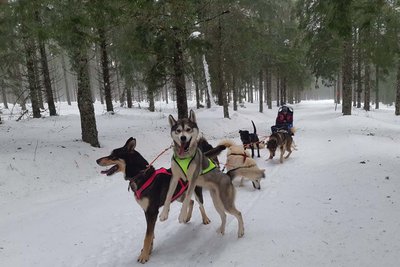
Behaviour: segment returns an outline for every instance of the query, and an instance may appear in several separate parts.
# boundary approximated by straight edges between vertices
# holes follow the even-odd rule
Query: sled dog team
[[[243,183],[243,178],[248,178],[256,189],[260,189],[260,180],[265,177],[263,169],[259,169],[254,158],[254,143],[258,149],[266,144],[259,142],[253,121],[254,133],[250,134],[246,131],[239,131],[243,145],[236,145],[233,141],[224,140],[214,148],[203,138],[199,136],[200,132],[197,123],[195,113],[191,110],[188,118],[176,120],[173,116],[169,115],[170,134],[173,141],[173,155],[171,161],[171,168],[167,169],[163,168],[155,170],[141,154],[136,149],[136,139],[131,137],[126,141],[125,145],[112,151],[110,155],[100,158],[96,161],[99,166],[112,166],[101,173],[112,175],[118,172],[122,172],[129,183],[129,189],[133,191],[136,200],[144,211],[147,227],[142,249],[137,261],[143,263],[148,261],[153,248],[154,230],[158,215],[161,222],[167,220],[171,203],[175,200],[183,202],[178,219],[180,223],[186,223],[190,221],[194,204],[192,197],[193,193],[199,206],[203,224],[209,224],[210,220],[205,211],[203,204],[202,188],[208,189],[215,208],[221,219],[221,224],[217,232],[223,235],[225,233],[226,213],[233,215],[237,220],[238,224],[237,235],[240,239],[244,234],[244,225],[242,215],[235,205],[235,198],[236,190],[232,182],[235,177],[242,177],[241,184]],[[279,147],[281,153],[280,162],[283,163],[283,152],[288,151],[286,158],[290,155],[293,144],[291,134],[279,131],[271,135],[266,145],[270,153],[270,159],[274,158],[275,152]],[[227,148],[226,174],[220,170],[217,156]],[[252,147],[252,156],[245,150]],[[161,212],[159,215],[159,207],[163,207]]]

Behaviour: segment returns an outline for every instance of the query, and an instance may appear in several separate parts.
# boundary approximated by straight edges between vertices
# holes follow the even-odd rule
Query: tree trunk
[[[224,105],[224,101],[225,95],[224,97],[224,92],[223,75],[222,70],[223,72],[223,65],[222,67],[223,61],[223,54],[222,33],[222,28],[221,19],[219,16],[218,20],[217,41],[217,76],[218,90],[217,95],[218,93],[218,105],[222,106]]]
[[[166,104],[170,103],[169,102],[169,92],[167,84],[165,84],[164,88],[165,98]]]
[[[253,85],[253,81],[252,78],[248,84],[247,89],[247,96],[248,102],[253,103],[253,89],[254,83]]]
[[[8,102],[7,98],[6,89],[5,89],[3,81],[1,81],[2,85],[1,92],[2,90],[2,98],[5,110],[6,109],[10,108],[8,106]]]
[[[75,64],[77,71],[78,90],[77,97],[78,106],[80,113],[82,136],[82,141],[90,144],[94,147],[100,147],[98,139],[98,134],[95,117],[94,109],[92,100],[90,84],[89,75],[89,62],[87,58],[86,52],[82,51],[74,56]]]
[[[49,71],[48,62],[46,54],[45,44],[41,41],[39,43],[39,47],[41,58],[41,62],[43,78],[43,83],[45,90],[47,103],[48,103],[49,112],[50,116],[55,116],[57,115],[54,101],[53,92],[51,84],[50,74]]]
[[[221,17],[219,17],[218,20],[218,27],[217,52],[218,56],[217,61],[217,78],[219,86],[218,97],[219,95],[218,103],[223,106],[223,112],[224,118],[229,118],[228,103],[227,97],[228,95],[226,91],[224,72],[223,59],[223,47],[222,32],[222,28]]]
[[[232,76],[232,82],[233,98],[233,110],[236,111],[238,110],[238,104],[237,106],[238,100],[238,92],[236,79],[236,75],[234,73]]]
[[[198,67],[200,65],[200,61],[197,56],[196,58],[195,56],[195,62],[196,66],[194,67],[193,80],[193,81],[195,85],[195,90],[196,104],[196,108],[199,109],[202,107],[201,102],[201,94],[200,85],[201,75],[200,71]]]
[[[131,87],[126,86],[128,87],[126,87],[127,101],[127,106],[128,108],[132,108],[132,98]]]
[[[211,108],[211,103],[212,91],[210,77],[209,69],[208,64],[206,60],[206,58],[204,54],[203,53],[202,59],[204,71],[204,75],[206,86],[207,84],[206,97],[206,104],[207,108]]]
[[[28,79],[28,83],[30,96],[32,107],[33,117],[36,118],[40,118],[41,116],[40,111],[40,107],[38,97],[38,89],[36,80],[35,75],[35,59],[34,55],[35,51],[33,42],[30,40],[26,39],[25,42],[26,63]]]
[[[357,95],[356,99],[357,105],[356,103],[357,108],[361,108],[361,103],[362,85],[362,78],[361,74],[362,64],[362,58],[361,47],[358,47],[357,52],[357,91],[356,89]],[[360,45],[360,42],[359,43]]]
[[[293,104],[294,95],[294,91],[293,87],[288,87],[287,90],[287,103],[292,104]]]
[[[379,95],[379,67],[377,64],[375,67],[375,109],[379,109],[380,98]]]
[[[37,96],[39,107],[39,108],[43,110],[45,109],[44,104],[43,96],[42,92],[42,88],[40,76],[39,62],[38,58],[37,57],[37,48],[35,43],[33,44],[34,50],[33,58],[34,66],[34,77],[36,85],[35,85],[37,89],[36,92],[37,92]]]
[[[343,74],[342,83],[343,96],[342,111],[343,115],[351,115],[352,107],[352,45],[351,38],[348,38],[348,40],[344,41],[344,57],[342,69]]]
[[[229,118],[228,101],[228,94],[227,94],[225,86],[222,87],[223,91],[223,112],[224,118]]]
[[[365,79],[364,84],[364,110],[369,111],[370,111],[370,67],[368,63],[369,62],[365,62],[364,79]]]
[[[98,30],[100,45],[99,43],[100,49],[100,63],[101,65],[103,82],[106,107],[107,112],[111,112],[112,114],[114,113],[112,101],[111,87],[110,80],[109,62],[108,60],[107,43],[105,33],[103,28],[99,28]]]
[[[221,64],[219,64],[218,72],[218,77],[222,94],[222,98],[223,114],[224,118],[229,118],[228,101],[228,95],[225,84],[225,78],[223,66],[222,62],[222,58],[219,59]],[[221,54],[220,56],[222,56]]]
[[[263,73],[262,69],[260,69],[259,76],[259,112],[262,113],[263,113]]]
[[[184,69],[183,53],[180,39],[179,41],[177,38],[175,41],[173,62],[174,74],[173,80],[175,85],[176,93],[176,98],[178,113],[178,118],[180,119],[188,117],[188,111],[187,100],[185,80]]]
[[[286,103],[285,100],[285,90],[286,86],[285,81],[285,77],[280,77],[280,104],[282,105]]]
[[[47,103],[48,103],[49,112],[50,116],[55,116],[57,115],[55,106],[54,101],[53,93],[51,83],[50,75],[47,58],[45,44],[41,37],[39,35],[38,39],[40,56],[40,60],[42,69],[43,79],[43,83],[45,90]],[[35,11],[35,17],[38,24],[41,25],[41,19],[38,11]]]
[[[195,86],[195,90],[196,104],[196,108],[199,109],[201,108],[200,97],[200,92],[199,83],[197,78],[194,78],[193,83],[194,81]]]
[[[121,94],[121,84],[119,70],[118,65],[116,65],[115,68],[115,72],[117,83],[117,85],[119,96],[120,107],[123,107],[124,105],[126,92],[126,88],[125,86]]]
[[[396,95],[395,110],[395,115],[398,116],[400,115],[400,59],[398,60],[397,73],[397,91]]]
[[[270,70],[270,68],[266,68],[266,100],[268,109],[272,109],[272,74]]]
[[[276,80],[276,88],[277,86],[276,91],[277,107],[281,106],[280,105],[280,78],[279,71],[278,69]]]
[[[337,78],[337,89],[335,97],[336,101],[335,103],[337,104],[341,104],[341,99],[342,79],[341,81],[342,77],[340,72],[339,71]]]
[[[149,108],[148,108],[150,112],[155,112],[155,106],[154,95],[154,91],[155,89],[153,84],[152,86],[148,88],[147,95],[148,100],[149,104]]]
[[[65,86],[66,97],[68,105],[72,106],[71,105],[70,89],[69,86],[67,73],[65,60],[64,53],[62,53],[61,60],[62,67],[63,71]]]

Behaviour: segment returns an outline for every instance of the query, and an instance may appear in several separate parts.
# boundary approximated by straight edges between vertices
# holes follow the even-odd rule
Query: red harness
[[[148,188],[154,181],[157,175],[161,174],[165,174],[171,176],[172,176],[172,173],[168,172],[168,170],[164,168],[162,168],[155,170],[155,171],[140,188],[135,191],[135,196],[137,199],[141,199],[142,195],[141,197],[142,192]],[[183,181],[182,179],[179,179],[179,182],[177,187],[178,189],[180,185],[180,189],[173,195],[172,200],[173,201],[180,197],[188,187],[188,183]]]
[[[237,153],[228,154],[231,155],[243,156],[243,164],[245,162],[248,156],[247,156],[246,152],[244,152],[239,154]]]

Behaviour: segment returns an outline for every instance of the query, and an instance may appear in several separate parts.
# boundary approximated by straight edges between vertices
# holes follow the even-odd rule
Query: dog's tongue
[[[179,148],[179,155],[183,155],[185,151],[185,143],[182,143],[180,147]]]
[[[115,173],[118,169],[118,165],[115,165],[113,166],[109,169],[101,171],[102,174],[107,174],[105,175],[109,176]]]

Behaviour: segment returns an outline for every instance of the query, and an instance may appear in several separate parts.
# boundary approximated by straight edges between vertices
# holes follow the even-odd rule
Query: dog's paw
[[[203,224],[206,225],[211,223],[211,221],[206,215],[202,220]]]
[[[238,231],[238,238],[239,238],[243,237],[244,233],[244,229],[242,229]]]
[[[185,223],[189,221],[187,219],[188,215],[187,217],[187,212],[181,210],[178,220],[179,220],[179,223]]]
[[[168,218],[168,211],[164,210],[163,210],[160,215],[159,217],[160,221],[166,221]]]
[[[149,253],[145,253],[144,254],[143,249],[137,260],[139,262],[143,264],[147,262],[149,260],[150,256],[150,254]]]
[[[225,230],[224,227],[219,227],[221,228],[218,228],[216,232],[219,234],[224,235],[225,234]]]

